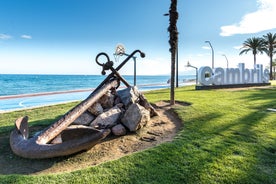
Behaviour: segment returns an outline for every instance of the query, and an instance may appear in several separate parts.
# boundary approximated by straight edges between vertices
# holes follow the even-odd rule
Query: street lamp
[[[134,86],[136,86],[136,57],[134,56],[132,56],[134,63]],[[122,54],[128,57],[130,55],[128,54],[124,53]]]
[[[179,80],[178,77],[178,44],[177,42],[176,55],[176,87],[179,87],[178,80]]]
[[[194,66],[191,65],[189,61],[188,60],[186,67],[190,67],[196,69],[196,86],[198,82],[198,68]]]
[[[229,62],[228,59],[225,54],[221,55],[224,56],[227,62],[227,69],[228,67]]]
[[[115,57],[116,55],[118,59],[119,56],[123,56],[124,55],[128,57],[129,56],[131,55],[125,53],[125,49],[124,45],[120,44],[118,44],[115,49],[115,51],[114,56],[116,61],[116,57]],[[136,86],[136,57],[134,56],[132,56],[134,63],[134,86]]]
[[[214,69],[214,51],[210,41],[205,41],[205,43],[208,43],[212,51],[212,69]]]

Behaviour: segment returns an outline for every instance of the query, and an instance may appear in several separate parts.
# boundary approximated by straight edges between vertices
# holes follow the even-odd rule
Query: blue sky
[[[126,48],[127,54],[138,48],[146,53],[146,58],[137,60],[137,74],[144,75],[170,74],[170,58],[167,29],[168,25],[168,18],[162,15],[168,12],[171,0],[103,0],[99,1],[93,0],[0,0],[0,73],[49,74],[100,74],[101,69],[94,62],[97,53],[106,51],[114,61],[113,55],[116,45],[121,42]],[[236,67],[239,62],[244,62],[248,68],[253,68],[253,56],[250,54],[239,56],[239,48],[246,39],[255,36],[261,36],[269,32],[276,33],[276,22],[272,21],[272,17],[276,17],[276,0],[178,0],[178,6],[179,18],[178,22],[179,40],[179,74],[186,74],[195,72],[190,68],[185,67],[188,61],[195,66],[211,66],[211,51],[209,45],[205,43],[206,39],[211,42],[215,52],[215,67],[226,67],[226,58],[221,55],[226,54],[229,61],[229,67]],[[133,74],[133,63],[131,60],[121,72],[127,74]],[[263,54],[257,57],[257,62],[268,66],[269,58]],[[119,59],[122,61],[124,57]]]

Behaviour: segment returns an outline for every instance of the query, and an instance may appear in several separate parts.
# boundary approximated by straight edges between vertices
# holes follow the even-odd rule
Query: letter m
[[[229,84],[239,84],[240,82],[240,78],[241,78],[240,74],[240,70],[237,68],[229,68],[231,69],[227,69],[226,76],[226,83]]]

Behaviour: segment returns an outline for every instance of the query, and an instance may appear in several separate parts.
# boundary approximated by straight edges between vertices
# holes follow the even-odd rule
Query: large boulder
[[[145,108],[150,111],[150,115],[151,117],[160,115],[158,113],[153,107],[147,100],[143,94],[140,94],[139,99],[139,104]]]
[[[150,119],[150,112],[146,109],[140,105],[135,103],[133,104],[131,104],[126,111],[121,121],[130,131],[135,131],[141,128],[147,124]]]
[[[98,102],[99,103],[100,103],[103,108],[106,109],[112,108],[114,104],[115,96],[115,95],[110,92],[112,91],[109,91],[101,97]]]
[[[135,103],[136,103],[140,100],[139,99],[140,94],[136,86],[132,87],[129,87],[125,89],[117,91],[117,94],[120,98],[122,102],[125,106],[126,107],[127,107],[132,104]]]
[[[96,119],[89,125],[95,128],[102,129],[110,128],[116,125],[121,115],[121,110],[118,106],[114,106],[114,107],[105,112],[104,112],[98,116],[97,115]]]
[[[114,128],[113,126],[111,130],[114,135],[121,136],[126,135],[126,129],[122,124],[118,124],[114,126]]]
[[[79,116],[72,124],[79,125],[88,125],[95,119],[95,115],[94,117],[91,113],[87,112],[85,112]]]
[[[103,108],[101,104],[99,103],[95,103],[90,107],[89,106],[88,111],[95,116],[97,116],[101,114],[102,112],[103,114]]]

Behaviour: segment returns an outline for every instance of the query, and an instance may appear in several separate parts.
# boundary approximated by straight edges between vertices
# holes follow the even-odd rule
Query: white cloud
[[[202,46],[202,49],[210,50],[211,48],[208,46]]]
[[[0,34],[0,39],[3,40],[7,40],[12,38],[12,36],[5,34]]]
[[[272,20],[276,17],[276,1],[274,0],[258,0],[258,10],[254,12],[244,15],[239,23],[231,24],[233,25],[222,26],[220,35],[223,36],[231,36],[237,34],[242,34],[255,33],[276,28],[276,21]]]
[[[205,55],[201,54],[198,54],[195,56],[199,57],[203,57]]]
[[[28,35],[21,35],[21,38],[26,39],[32,39],[32,36]]]

